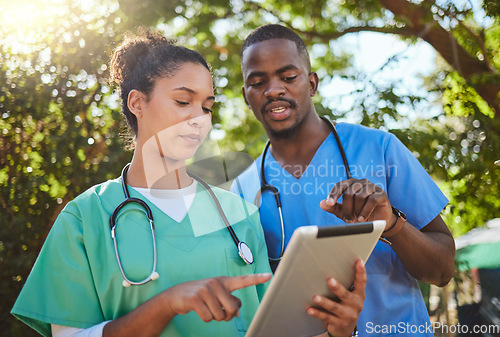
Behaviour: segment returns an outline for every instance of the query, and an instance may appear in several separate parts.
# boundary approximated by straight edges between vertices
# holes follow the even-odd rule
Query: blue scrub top
[[[339,123],[336,127],[347,157],[352,177],[360,179],[365,178],[387,191],[391,204],[405,213],[410,224],[420,229],[436,217],[447,203],[447,199],[432,180],[413,154],[392,134],[358,125]],[[382,242],[378,242],[366,265],[368,280],[364,307],[358,322],[359,335],[382,336],[395,335],[404,336],[433,336],[428,314],[416,279],[409,275],[390,246]],[[285,228],[285,246],[297,227],[308,225],[346,225],[343,221],[332,214],[322,210],[319,206],[320,201],[326,198],[333,186],[338,182],[346,179],[346,172],[338,146],[332,133],[320,146],[311,161],[298,180],[275,161],[269,150],[265,157],[265,174],[267,182],[277,187],[280,192]],[[256,200],[260,186],[259,180],[262,155],[233,184],[232,191],[239,194],[249,202],[260,202],[260,218],[263,227],[270,257],[278,257],[281,245],[281,233],[279,217],[274,196],[269,192],[265,192],[261,200]]]

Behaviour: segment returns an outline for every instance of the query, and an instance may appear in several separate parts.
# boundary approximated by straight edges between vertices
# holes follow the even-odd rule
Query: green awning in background
[[[455,260],[460,263],[458,267],[462,270],[473,268],[484,268],[489,269],[500,268],[500,242],[496,243],[488,243],[472,245],[467,246],[457,250]]]
[[[459,268],[463,270],[471,268],[481,268],[492,269],[500,267],[500,217],[487,222],[485,226],[480,228],[476,228],[455,240],[457,251],[455,261],[459,263]]]

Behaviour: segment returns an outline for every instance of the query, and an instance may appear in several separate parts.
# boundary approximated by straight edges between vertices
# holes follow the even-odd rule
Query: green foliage
[[[445,221],[451,228],[456,236],[463,234],[473,228],[482,226],[485,221],[499,216],[500,201],[497,197],[500,193],[500,169],[497,162],[500,151],[499,121],[484,115],[476,106],[476,111],[466,116],[439,118],[416,121],[411,130],[392,130],[414,153],[426,169],[431,172],[442,189],[449,198],[450,202],[445,213]]]
[[[498,1],[494,0],[485,0],[483,4],[484,9],[485,9],[489,16],[494,17],[500,17],[500,4]]]
[[[39,30],[35,41],[20,46],[14,39],[2,38],[0,48],[0,201],[3,211],[0,220],[0,253],[1,271],[0,298],[2,334],[10,336],[30,336],[35,334],[32,330],[14,320],[9,311],[27,276],[45,238],[55,218],[67,202],[89,187],[104,180],[117,176],[122,165],[130,155],[122,150],[118,134],[120,129],[117,122],[121,120],[120,111],[107,102],[114,99],[106,82],[106,68],[108,45],[114,38],[112,16],[105,25],[98,17],[90,18],[79,9],[68,4],[64,9],[72,15],[53,16],[53,24]],[[5,37],[16,33],[3,26],[0,36]],[[55,38],[55,32],[65,38]]]

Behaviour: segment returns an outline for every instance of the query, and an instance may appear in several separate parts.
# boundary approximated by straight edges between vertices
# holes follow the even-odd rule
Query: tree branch
[[[246,3],[254,8],[247,9],[250,11],[263,10],[277,18],[277,19],[288,27],[308,38],[315,38],[325,43],[339,38],[347,34],[352,33],[363,32],[361,31],[375,32],[398,35],[407,37],[414,36],[414,34],[412,30],[405,27],[388,26],[380,27],[372,26],[368,25],[354,26],[341,31],[333,31],[329,33],[314,31],[299,30],[292,26],[291,22],[285,20],[280,17],[279,12],[265,8],[254,1]]]
[[[329,33],[310,31],[299,31],[302,35],[311,39],[316,39],[325,43],[339,38],[349,33],[368,31],[400,35],[400,36],[421,38],[428,43],[463,77],[468,80],[482,74],[497,74],[496,70],[491,67],[487,61],[482,61],[471,55],[460,45],[451,32],[447,31],[432,18],[432,13],[427,9],[406,0],[378,0],[381,5],[391,12],[402,21],[407,24],[403,27],[390,26],[386,27],[378,27],[366,25],[350,27],[342,31],[334,31]],[[495,110],[496,116],[500,118],[500,105],[497,98],[500,91],[500,85],[490,84],[479,84],[474,87],[480,96]],[[247,2],[249,11],[256,10],[263,10],[274,16],[285,25],[297,31],[290,22],[282,19],[277,11],[265,8],[254,1]],[[479,46],[484,45],[478,40]]]
[[[342,31],[338,31],[329,33],[324,33],[312,31],[299,31],[304,35],[311,38],[317,38],[324,42],[328,42],[339,38],[345,35],[350,33],[365,32],[376,32],[388,34],[393,34],[402,36],[409,37],[414,35],[412,30],[405,27],[401,27],[401,28],[393,26],[380,27],[365,25],[361,26],[356,26],[350,27]]]
[[[432,19],[432,15],[424,8],[405,0],[379,0],[380,4],[397,16],[407,22],[407,27],[411,30],[415,36],[421,35],[421,38],[430,44],[454,69],[458,71],[461,76],[468,80],[479,74],[489,74],[493,73],[486,63],[479,60],[472,56],[462,47],[458,43],[452,34],[447,31]],[[497,96],[500,91],[500,85],[480,85],[474,86],[478,93],[495,111],[497,117],[500,117],[500,107]],[[421,33],[427,31],[425,34]]]

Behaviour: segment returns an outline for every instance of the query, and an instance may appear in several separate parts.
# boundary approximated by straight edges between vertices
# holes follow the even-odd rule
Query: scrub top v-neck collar
[[[166,189],[153,189],[133,187],[128,187],[140,193],[142,197],[148,200],[169,217],[178,223],[181,223],[186,216],[187,216],[196,196],[198,182],[195,179],[189,186],[179,189],[172,190]]]
[[[203,191],[203,187],[198,183],[196,189],[194,199],[191,205],[187,211],[186,216],[179,222],[174,219],[167,214],[162,210],[154,203],[152,201],[145,197],[138,191],[135,188],[128,185],[130,191],[131,197],[134,197],[142,199],[149,205],[153,213],[155,220],[155,224],[159,224],[163,221],[166,221],[162,218],[166,217],[168,220],[168,222],[173,222],[176,224],[182,224],[187,221],[188,218],[191,211],[197,209],[198,205],[199,193]]]
[[[330,132],[317,149],[312,158],[299,178],[296,177],[285,169],[280,163],[276,160],[271,151],[268,151],[267,155],[270,158],[261,158],[266,161],[266,166],[273,164],[271,163],[276,163],[281,171],[283,177],[297,181],[303,181],[308,175],[308,169],[310,172],[310,167],[314,167],[315,163],[320,152],[323,147],[328,146],[324,144],[327,144],[333,138],[333,134]],[[266,179],[268,175],[272,170],[266,167]]]

